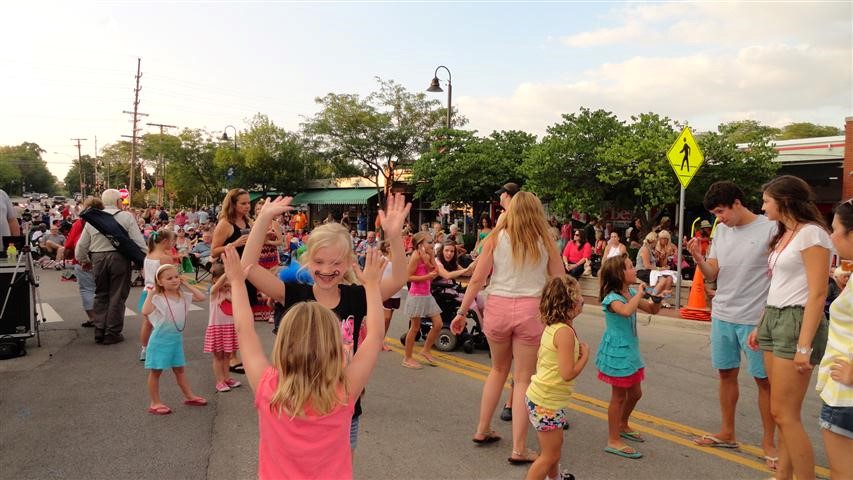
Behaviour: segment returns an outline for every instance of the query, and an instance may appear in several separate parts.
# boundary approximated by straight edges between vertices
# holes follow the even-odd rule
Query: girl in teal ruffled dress
[[[637,289],[631,287],[637,280],[635,267],[627,256],[623,255],[606,259],[600,270],[600,299],[605,315],[606,329],[599,345],[596,357],[596,366],[599,370],[598,378],[611,386],[611,398],[608,410],[608,441],[604,451],[623,457],[635,459],[643,456],[640,452],[625,443],[625,439],[636,442],[645,442],[644,438],[628,424],[629,417],[642,395],[641,383],[644,378],[644,363],[640,354],[636,322],[636,312],[638,308],[648,313],[657,313],[660,309],[660,303],[644,300],[647,285],[640,282]]]

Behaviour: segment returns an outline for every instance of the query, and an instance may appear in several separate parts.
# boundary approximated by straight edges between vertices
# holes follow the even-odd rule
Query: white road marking
[[[64,320],[56,311],[53,307],[46,303],[40,303],[40,308],[37,308],[37,312],[40,316],[40,319],[46,323],[63,322]],[[45,317],[41,318],[41,315],[42,311]]]

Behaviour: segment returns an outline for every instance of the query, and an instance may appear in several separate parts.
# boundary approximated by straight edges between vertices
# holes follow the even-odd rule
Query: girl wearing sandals
[[[249,281],[263,293],[282,305],[288,310],[303,302],[315,302],[333,311],[337,316],[343,328],[337,329],[340,336],[346,329],[348,338],[353,339],[353,354],[357,354],[360,343],[358,339],[363,337],[362,326],[367,310],[365,287],[358,284],[353,265],[357,263],[353,252],[349,230],[337,223],[333,222],[315,228],[306,242],[306,253],[299,258],[304,268],[308,270],[314,282],[310,285],[282,281],[268,270],[261,268],[251,268],[247,275]],[[291,209],[291,197],[280,197],[264,204],[256,222],[260,227],[252,228],[241,259],[244,267],[255,266],[266,237],[266,227],[272,219]],[[385,237],[388,242],[394,259],[405,258],[401,236],[402,226],[412,205],[406,203],[403,194],[389,195],[387,209],[379,212]],[[381,299],[387,299],[402,288],[407,278],[405,262],[393,262],[391,275],[380,282]],[[358,399],[352,414],[350,430],[350,449],[356,449],[361,406]]]
[[[519,413],[512,416],[512,451],[507,461],[515,466],[534,462],[538,454],[529,450],[526,445],[529,423],[521,412],[526,411],[525,394],[536,367],[537,355],[544,326],[539,320],[539,306],[543,288],[550,277],[564,276],[562,261],[544,214],[542,204],[533,193],[521,191],[516,193],[509,199],[510,193],[505,189],[500,189],[502,204],[507,201],[507,210],[493,231],[483,242],[483,250],[456,316],[451,325],[452,333],[459,334],[465,328],[468,310],[489,277],[488,297],[485,305],[483,329],[489,343],[492,365],[484,386],[477,428],[472,441],[478,444],[490,443],[502,439],[491,429],[491,421],[499,402],[510,369],[514,368],[513,376],[514,382],[512,411]]]
[[[749,344],[763,351],[765,365],[770,383],[770,412],[780,431],[779,459],[776,471],[776,478],[807,480],[815,478],[813,448],[801,422],[802,403],[810,382],[812,370],[820,362],[826,348],[828,326],[823,311],[828,288],[827,273],[832,244],[822,217],[813,201],[814,195],[808,184],[800,178],[786,175],[778,177],[764,186],[762,207],[768,219],[777,221],[778,232],[770,241],[768,263],[770,285],[764,314],[757,328],[749,337]]]
[[[528,416],[537,433],[541,450],[541,454],[531,466],[527,474],[526,479],[555,479],[562,478],[559,464],[565,429],[568,425],[567,413],[569,401],[573,392],[574,380],[586,366],[589,356],[589,345],[579,342],[572,320],[582,312],[583,300],[579,284],[573,277],[566,275],[551,279],[545,286],[539,308],[540,319],[545,327],[539,347],[536,374],[531,377],[531,381],[526,393],[526,401]]]
[[[598,347],[595,366],[599,369],[598,378],[611,386],[611,397],[608,409],[608,440],[604,451],[622,457],[636,459],[642,457],[641,453],[625,443],[623,439],[644,443],[643,436],[629,427],[628,420],[642,394],[641,383],[644,378],[644,363],[640,354],[636,321],[636,313],[638,309],[648,313],[657,313],[661,306],[658,302],[644,300],[646,285],[641,282],[636,290],[630,286],[637,281],[637,273],[631,261],[625,255],[605,259],[599,273],[600,281],[599,299],[605,314],[606,329]]]
[[[194,301],[198,302],[205,298],[203,293],[186,283],[174,265],[168,264],[159,267],[156,272],[154,287],[146,286],[148,292],[142,310],[142,315],[147,315],[154,328],[149,340],[145,363],[145,368],[149,369],[148,386],[150,397],[149,413],[157,415],[169,414],[173,411],[161,402],[159,391],[159,380],[163,370],[171,368],[175,374],[178,385],[185,397],[184,404],[192,406],[203,406],[207,404],[206,400],[193,394],[184,372],[185,359],[183,345],[183,333],[187,321],[189,305]],[[183,286],[187,291],[182,291]]]
[[[175,233],[171,230],[163,228],[150,234],[147,241],[148,248],[148,252],[144,260],[143,268],[143,272],[145,287],[154,287],[156,283],[156,273],[161,265],[165,265],[172,264],[174,259],[171,252],[175,242]],[[152,331],[153,327],[147,316],[143,314],[140,330],[141,348],[139,360],[144,362],[146,358],[146,351]],[[141,312],[148,292],[147,288],[142,291],[138,307]]]
[[[231,356],[236,354],[239,349],[234,322],[230,284],[225,275],[223,264],[218,262],[211,269],[213,285],[210,290],[209,321],[205,334],[203,352],[213,354],[213,369],[216,382],[215,389],[221,393],[227,392],[234,388],[240,387],[242,383],[230,377],[229,372],[229,363]]]
[[[428,316],[432,322],[432,327],[424,342],[423,347],[419,355],[424,362],[431,366],[438,366],[430,352],[432,347],[443,325],[441,317],[442,312],[431,292],[431,286],[432,280],[439,276],[445,279],[452,279],[464,274],[465,270],[448,271],[441,262],[437,262],[434,254],[435,250],[429,233],[420,232],[413,237],[414,251],[408,264],[408,268],[410,285],[405,312],[410,321],[410,325],[405,344],[405,355],[402,364],[405,368],[421,369],[422,365],[412,357],[413,353],[415,338],[420,329],[421,319]],[[455,244],[451,244],[451,248],[455,248]]]

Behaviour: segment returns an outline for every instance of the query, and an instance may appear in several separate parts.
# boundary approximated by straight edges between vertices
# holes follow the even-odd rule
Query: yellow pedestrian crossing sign
[[[685,127],[667,153],[667,158],[683,188],[687,187],[702,165],[704,161],[704,157],[693,136],[689,127]]]

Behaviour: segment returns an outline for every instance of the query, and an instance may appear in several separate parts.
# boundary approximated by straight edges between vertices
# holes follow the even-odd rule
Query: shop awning
[[[253,191],[249,192],[250,202],[254,202],[256,200],[260,198],[267,197],[273,199],[280,195],[285,195],[284,193],[275,191],[262,192],[260,191]]]
[[[292,201],[292,205],[300,205],[304,204],[315,205],[366,205],[370,199],[378,195],[377,189],[371,188],[351,188],[349,189],[330,189],[301,192],[294,197]]]

